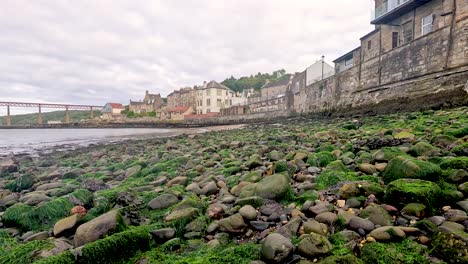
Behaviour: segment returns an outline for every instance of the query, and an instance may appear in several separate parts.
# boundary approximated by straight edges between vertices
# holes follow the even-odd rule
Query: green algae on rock
[[[417,179],[399,179],[388,184],[384,198],[385,201],[389,203],[395,204],[402,207],[409,203],[418,203],[422,204],[426,206],[430,212],[433,212],[436,208],[441,202],[439,199],[441,198],[442,192],[441,188],[437,184],[433,182]]]

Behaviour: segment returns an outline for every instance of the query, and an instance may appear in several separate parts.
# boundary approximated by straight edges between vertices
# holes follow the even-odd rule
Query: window
[[[222,103],[222,100],[221,99],[217,99],[217,107],[221,107]]]
[[[211,111],[211,109],[207,109],[206,113],[210,113]]]
[[[210,96],[210,94],[211,90],[209,89],[206,90],[206,95],[209,96]]]
[[[422,35],[425,35],[432,32],[433,30],[433,26],[434,18],[432,14],[428,16],[422,18]]]
[[[217,96],[222,96],[222,90],[221,89],[217,89]]]
[[[368,48],[369,51],[372,47],[372,43],[370,39],[367,44]]]
[[[392,48],[394,48],[398,47],[398,44],[399,36],[398,32],[392,32]]]
[[[349,56],[345,58],[345,66],[349,66],[349,67],[353,66],[353,56],[352,54],[350,55]]]
[[[210,99],[207,99],[207,106],[210,106]]]
[[[412,41],[413,39],[413,25],[412,21],[410,21],[402,25],[403,37],[403,41],[404,43],[408,43]]]

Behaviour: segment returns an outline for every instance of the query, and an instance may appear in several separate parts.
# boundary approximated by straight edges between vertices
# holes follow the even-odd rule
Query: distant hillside
[[[37,113],[31,113],[33,114],[12,115],[12,125],[16,125],[37,124]],[[65,111],[55,111],[51,112],[47,112],[42,114],[43,118],[43,122],[45,125],[49,121],[58,121],[65,122]],[[79,122],[80,120],[89,119],[90,117],[90,111],[70,111],[70,118],[71,122]],[[0,120],[0,125],[6,125],[6,117],[1,115]],[[97,111],[94,111],[94,116],[96,117],[101,115],[101,112]]]
[[[246,89],[253,88],[259,90],[266,82],[268,80],[271,82],[275,82],[291,78],[289,77],[292,75],[288,73],[283,69],[272,72],[271,74],[267,73],[258,73],[254,76],[255,75],[241,77],[238,79],[232,76],[221,83],[236,92],[240,92]]]

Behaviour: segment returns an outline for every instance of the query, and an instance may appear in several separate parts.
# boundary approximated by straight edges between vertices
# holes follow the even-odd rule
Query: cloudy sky
[[[324,54],[328,62],[359,45],[359,38],[372,30],[369,20],[372,0],[155,0],[85,0],[75,1],[53,0],[1,0],[0,17],[0,100],[92,104],[101,105],[109,101],[127,103],[129,99],[141,99],[146,89],[165,96],[177,87],[201,84],[205,80],[221,81],[232,75],[236,77],[285,68],[288,72],[302,71]]]

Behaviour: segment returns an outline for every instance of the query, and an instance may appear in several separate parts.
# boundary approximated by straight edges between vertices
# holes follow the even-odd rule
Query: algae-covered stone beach
[[[59,151],[37,157],[12,155],[0,160],[0,263],[257,263],[468,263],[468,107],[345,119],[312,120],[305,117],[292,118],[275,124],[261,123],[234,130],[214,131],[201,134],[118,142],[66,151]]]

